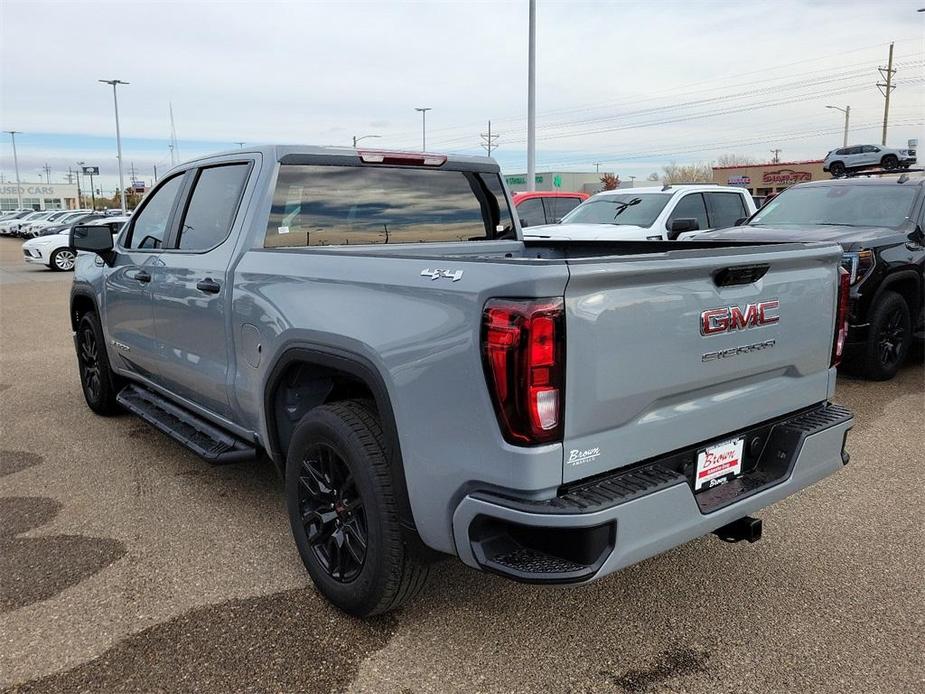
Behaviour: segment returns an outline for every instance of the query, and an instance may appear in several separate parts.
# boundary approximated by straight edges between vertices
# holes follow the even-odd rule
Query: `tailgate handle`
[[[765,264],[757,264],[722,268],[714,273],[713,278],[715,285],[719,287],[741,285],[749,284],[755,282],[763,277],[769,269],[769,265]]]

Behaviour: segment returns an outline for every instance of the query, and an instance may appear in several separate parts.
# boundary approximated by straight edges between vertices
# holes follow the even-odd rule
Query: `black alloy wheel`
[[[881,163],[883,168],[888,170],[892,170],[898,167],[899,163],[898,158],[892,154],[884,156]]]
[[[299,510],[310,547],[320,566],[331,578],[342,583],[353,581],[360,573],[364,565],[369,538],[365,508],[355,480],[348,467],[336,450],[330,444],[319,442],[308,449],[302,462],[299,479]]]
[[[833,176],[837,177],[841,176],[845,174],[846,169],[845,165],[841,162],[835,162],[830,165],[830,172]]]
[[[877,352],[881,368],[885,371],[896,369],[906,350],[906,344],[908,340],[905,314],[898,305],[888,313],[878,333],[877,340]]]
[[[78,356],[81,380],[88,400],[97,402],[101,400],[103,386],[98,342],[95,332],[89,323],[85,323],[81,327],[78,339]]]

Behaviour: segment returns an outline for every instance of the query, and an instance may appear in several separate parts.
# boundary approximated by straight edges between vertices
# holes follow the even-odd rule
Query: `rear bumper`
[[[678,455],[585,483],[545,501],[509,499],[495,494],[473,493],[463,498],[453,514],[453,531],[458,555],[464,563],[521,581],[547,583],[574,583],[591,581],[713,531],[791,495],[840,469],[848,460],[843,444],[854,421],[851,413],[839,406],[827,405],[774,423],[760,457],[770,462],[735,481],[695,496],[687,475],[664,466],[677,460]]]

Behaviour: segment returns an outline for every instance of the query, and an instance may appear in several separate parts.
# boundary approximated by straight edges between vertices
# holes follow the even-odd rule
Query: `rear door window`
[[[709,211],[710,228],[720,229],[734,226],[737,220],[748,216],[742,194],[728,192],[705,193]]]
[[[509,206],[498,173],[443,170],[385,166],[331,166],[282,164],[280,169],[265,241],[266,247],[386,244],[474,241],[515,237]]]
[[[580,204],[581,199],[577,197],[552,197],[545,200],[548,219],[548,223],[555,223]]]
[[[684,195],[677,204],[675,208],[671,213],[667,222],[667,229],[670,230],[672,222],[676,219],[694,218],[698,221],[699,230],[704,230],[709,228],[708,220],[705,206],[702,194],[698,193]]]
[[[517,207],[517,212],[522,226],[527,227],[547,224],[546,215],[542,198],[529,198],[521,202]]]
[[[182,222],[180,226],[177,247],[182,250],[195,251],[209,250],[222,242],[229,234],[237,211],[250,166],[246,163],[241,163],[204,168],[199,173]]]

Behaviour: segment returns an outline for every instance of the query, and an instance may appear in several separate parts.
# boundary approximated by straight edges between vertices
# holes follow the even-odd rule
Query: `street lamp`
[[[115,117],[116,129],[117,147],[121,208],[122,214],[125,215],[126,211],[125,190],[123,174],[121,140],[118,111],[117,92],[117,85],[121,84],[128,85],[129,83],[117,79],[109,80],[101,80],[98,82],[109,84],[113,87]]]
[[[353,142],[353,148],[356,149],[357,143],[363,139],[372,138],[379,138],[382,136],[376,135],[366,135],[358,137],[354,135],[352,138]]]
[[[843,147],[847,147],[848,137],[849,122],[850,112],[850,105],[846,106],[844,109],[836,106],[827,105],[826,108],[836,110],[844,113],[845,115],[844,133],[843,142]]]
[[[17,191],[18,207],[21,210],[23,206],[22,199],[22,195],[19,171],[18,166],[18,160],[15,142],[15,134],[21,134],[21,131],[3,131],[10,134],[12,144]]]
[[[433,109],[430,107],[415,107],[415,110],[422,113],[422,152],[426,151],[426,112]]]

